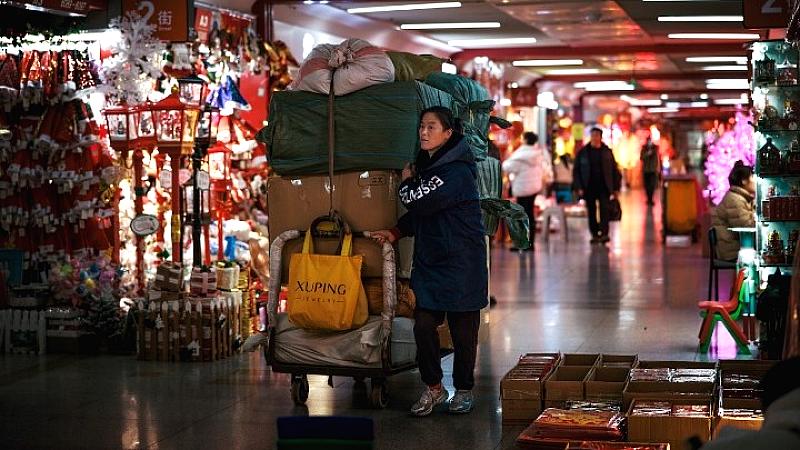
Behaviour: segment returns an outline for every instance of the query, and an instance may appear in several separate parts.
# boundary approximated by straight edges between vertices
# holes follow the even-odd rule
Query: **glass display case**
[[[790,269],[800,230],[800,132],[800,86],[798,82],[798,63],[800,56],[797,48],[783,40],[754,42],[751,46],[752,77],[751,82],[756,152],[756,213],[755,260],[760,280],[764,280],[778,268],[782,271]]]

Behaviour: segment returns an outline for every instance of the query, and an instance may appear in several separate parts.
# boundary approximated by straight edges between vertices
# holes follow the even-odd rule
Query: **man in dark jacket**
[[[412,415],[428,416],[437,405],[447,400],[448,394],[441,382],[443,376],[440,358],[440,345],[437,327],[447,319],[454,347],[453,382],[456,392],[449,405],[450,413],[469,413],[473,406],[474,369],[477,349],[477,334],[480,322],[480,310],[488,305],[488,275],[485,237],[476,179],[477,167],[467,142],[459,130],[448,108],[434,107],[423,112],[420,128],[421,149],[415,163],[415,170],[403,169],[403,179],[398,194],[407,211],[392,230],[379,230],[372,233],[379,242],[393,242],[404,236],[414,237],[414,262],[410,283],[417,300],[414,329],[420,375],[427,387],[420,399],[411,408]]]
[[[592,243],[604,243],[609,242],[609,210],[611,198],[618,196],[621,186],[621,175],[611,149],[602,142],[602,130],[598,128],[592,128],[590,134],[590,142],[579,151],[574,164],[573,177],[574,188],[580,197],[585,199]]]

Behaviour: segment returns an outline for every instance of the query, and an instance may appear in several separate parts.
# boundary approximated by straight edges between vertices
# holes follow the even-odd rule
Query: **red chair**
[[[742,268],[738,272],[734,283],[732,287],[729,300],[726,302],[712,301],[701,301],[697,304],[701,311],[701,315],[704,317],[698,337],[700,342],[700,351],[704,353],[708,351],[712,334],[718,322],[722,321],[726,328],[737,343],[740,353],[751,354],[748,346],[749,341],[740,327],[735,321],[739,318],[743,305],[740,301],[740,295],[744,282],[747,277],[748,269]]]

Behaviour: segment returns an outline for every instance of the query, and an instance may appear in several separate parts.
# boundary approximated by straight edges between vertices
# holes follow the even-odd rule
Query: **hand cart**
[[[394,249],[390,243],[384,243],[382,247],[383,265],[383,308],[380,318],[380,367],[367,368],[339,366],[335,364],[304,364],[281,362],[276,357],[276,349],[281,345],[280,339],[276,337],[276,324],[278,324],[278,303],[281,286],[281,265],[283,248],[287,242],[304,236],[305,232],[297,230],[284,231],[270,245],[270,275],[268,305],[268,322],[269,342],[265,350],[266,360],[274,372],[291,374],[291,399],[298,405],[304,404],[308,397],[309,391],[308,374],[347,376],[359,381],[370,378],[371,386],[369,393],[372,404],[377,408],[383,408],[388,405],[389,393],[387,378],[391,375],[416,368],[416,361],[396,365],[392,363],[391,344],[392,323],[395,315],[396,299],[396,277]],[[343,336],[354,331],[331,332]],[[369,231],[355,234],[370,238]],[[315,232],[325,237],[325,232]]]

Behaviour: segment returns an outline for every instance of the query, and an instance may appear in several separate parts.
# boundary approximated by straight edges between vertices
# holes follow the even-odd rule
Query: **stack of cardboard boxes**
[[[241,296],[226,295],[216,291],[220,268],[194,267],[190,277],[190,289],[188,296],[184,289],[184,269],[179,263],[165,262],[158,266],[154,287],[159,288],[149,291],[149,303],[139,302],[140,318],[138,327],[139,339],[138,358],[144,360],[171,361],[214,361],[231,356],[239,346],[235,344],[240,337],[240,326]],[[223,286],[238,284],[238,274],[229,274],[223,270]],[[236,276],[231,283],[230,276]]]

